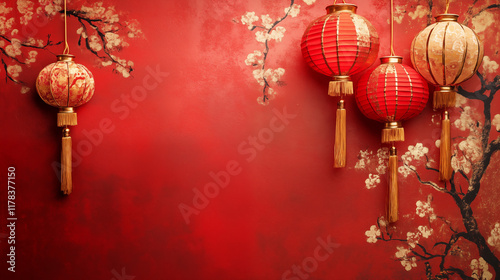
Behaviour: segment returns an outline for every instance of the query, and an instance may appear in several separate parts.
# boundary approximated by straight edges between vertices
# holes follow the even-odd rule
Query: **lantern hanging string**
[[[67,10],[66,6],[67,2],[68,1],[64,0],[64,19],[65,31],[64,29],[65,35],[65,47],[63,51],[63,54],[69,54],[69,47],[67,39]]]
[[[449,13],[448,12],[449,6],[451,1],[450,0],[446,0],[446,5],[445,14]]]
[[[390,55],[393,56],[395,55],[393,43],[394,39],[394,29],[393,25],[394,25],[393,4],[393,0],[391,0],[391,4],[390,17],[390,33],[391,31],[390,38]]]

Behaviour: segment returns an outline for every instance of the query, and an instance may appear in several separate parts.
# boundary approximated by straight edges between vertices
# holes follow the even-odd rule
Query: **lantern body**
[[[378,55],[379,43],[379,38],[377,33],[373,26],[362,16],[355,14],[356,6],[351,4],[337,4],[326,7],[327,15],[321,17],[312,22],[306,30],[303,36],[301,44],[302,55],[309,66],[318,72],[328,76],[348,76],[362,71],[371,65],[376,59]]]
[[[52,106],[61,108],[68,107],[76,107],[87,103],[93,96],[95,88],[94,79],[92,73],[83,65],[75,63],[72,55],[60,55],[57,62],[50,64],[40,71],[36,81],[36,87],[40,97],[46,103]]]
[[[444,14],[436,16],[437,22],[428,26],[417,35],[414,39],[411,46],[411,61],[416,70],[428,81],[433,84],[440,86],[454,86],[472,77],[477,70],[482,61],[484,51],[483,46],[476,33],[468,27],[457,22],[458,15],[450,14]]]
[[[371,72],[366,74],[360,79],[355,97],[357,105],[363,114],[368,118],[382,122],[398,122],[406,120],[418,115],[425,107],[429,97],[427,82],[414,70],[410,67],[401,64],[402,57],[381,57],[382,64]]]

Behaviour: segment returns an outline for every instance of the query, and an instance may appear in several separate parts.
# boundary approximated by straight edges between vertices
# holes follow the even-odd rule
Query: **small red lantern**
[[[88,102],[93,96],[95,88],[93,75],[85,66],[75,63],[73,55],[64,54],[58,56],[58,61],[49,65],[42,69],[37,78],[36,83],[36,87],[40,97],[46,103],[59,109],[57,121],[59,127],[64,127],[62,141],[61,170],[61,190],[66,194],[72,193],[71,166],[71,140],[69,126],[77,125],[77,118],[73,108],[82,105]]]
[[[301,46],[303,56],[308,65],[316,71],[333,78],[329,86],[329,95],[341,97],[337,110],[335,148],[335,160],[334,167],[345,167],[346,161],[346,113],[344,107],[343,95],[353,95],[353,85],[349,77],[366,69],[375,61],[378,55],[379,43],[379,37],[374,27],[363,17],[356,14],[357,5],[343,3],[331,5],[326,8],[327,14],[317,19],[310,24],[303,35]]]
[[[398,218],[397,158],[397,151],[394,145],[395,141],[404,141],[404,132],[401,122],[416,116],[425,108],[429,96],[427,83],[417,72],[410,67],[402,64],[402,57],[398,56],[386,56],[381,58],[381,64],[370,73],[366,74],[360,79],[355,97],[357,105],[363,114],[367,117],[374,120],[386,123],[382,133],[382,143],[391,143],[389,162],[389,197],[388,218],[389,222],[395,222]]]

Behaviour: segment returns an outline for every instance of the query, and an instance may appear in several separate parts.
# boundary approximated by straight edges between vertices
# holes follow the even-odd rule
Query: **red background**
[[[252,75],[253,67],[244,64],[248,54],[265,47],[240,20],[249,10],[279,18],[289,1],[200,1],[105,1],[129,17],[139,20],[145,39],[129,40],[130,46],[119,52],[119,56],[134,61],[133,77],[125,78],[112,72],[110,67],[98,67],[98,58],[76,43],[78,22],[70,18],[68,30],[71,50],[78,62],[87,66],[96,78],[96,94],[88,104],[78,108],[78,125],[72,128],[73,146],[82,161],[73,168],[74,192],[66,198],[59,193],[59,179],[50,164],[59,160],[60,130],[56,125],[56,109],[42,103],[33,87],[37,72],[56,59],[49,51],[39,51],[37,62],[24,69],[20,77],[32,89],[24,95],[19,92],[20,86],[6,80],[0,81],[1,156],[0,233],[6,235],[7,167],[16,167],[16,273],[6,271],[7,239],[1,238],[0,279],[116,279],[126,271],[127,279],[281,279],[285,272],[314,254],[319,238],[325,240],[329,237],[339,246],[308,275],[308,279],[380,279],[425,278],[425,263],[417,261],[417,267],[407,272],[395,257],[396,245],[391,243],[367,243],[365,233],[385,211],[385,176],[377,188],[367,190],[364,182],[370,172],[354,168],[360,150],[380,149],[380,124],[365,118],[357,109],[353,98],[347,100],[348,136],[347,168],[333,169],[333,148],[336,99],[327,95],[328,78],[314,72],[303,61],[300,50],[301,35],[310,22],[324,13],[324,9],[331,1],[318,1],[310,6],[299,0],[302,9],[297,17],[289,17],[279,24],[287,29],[281,42],[270,41],[266,67],[286,69],[280,83],[271,85],[278,95],[264,107],[255,101],[263,91]],[[426,201],[428,194],[433,194],[435,212],[463,228],[458,208],[450,198],[418,183],[413,174],[406,178],[400,176],[400,220],[396,225],[402,233],[419,224],[415,209],[415,200]],[[473,206],[481,231],[487,239],[494,224],[498,221],[498,156],[494,156],[483,181],[480,195]],[[405,123],[406,142],[398,144],[401,156],[411,144],[423,143],[432,159],[438,160],[439,124],[430,122],[434,113],[429,103],[421,115]],[[181,203],[193,207],[194,189],[201,190],[213,180],[209,172],[220,172],[236,161],[241,171],[197,214],[190,215],[188,225],[179,210]],[[380,56],[389,54],[389,4],[378,1],[356,2],[359,14],[364,16],[376,27],[381,39]],[[409,49],[412,38],[426,26],[426,17],[413,20],[407,15],[395,26],[396,54],[404,56],[404,63],[410,64]],[[123,99],[149,75],[148,68],[160,70],[165,75],[143,100],[127,104]],[[55,41],[63,38],[61,18],[55,17],[38,31],[43,39],[49,32]],[[471,275],[470,262],[480,256],[474,246],[462,245],[466,254],[455,264]],[[294,115],[282,130],[270,133],[277,113],[285,111]],[[254,155],[240,152],[259,134],[267,141]],[[427,1],[395,2],[413,12],[417,4],[427,6]],[[475,77],[464,85],[471,91],[481,87],[479,79]],[[456,3],[452,12],[466,13],[469,3]],[[497,53],[487,43],[486,54],[493,60],[500,61]],[[443,3],[434,3],[434,16],[443,10]],[[435,228],[435,235],[448,238],[443,229]],[[468,105],[482,110],[481,104],[469,100]],[[482,35],[496,41],[496,32]],[[429,173],[427,178],[437,181],[437,173]],[[500,113],[496,101],[491,115]],[[52,52],[59,53],[63,47],[54,45]],[[451,116],[459,118],[459,108]],[[498,9],[491,11],[498,17]],[[497,137],[494,127],[492,139]]]

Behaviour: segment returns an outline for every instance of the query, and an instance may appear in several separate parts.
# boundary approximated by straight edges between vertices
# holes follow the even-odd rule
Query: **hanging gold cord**
[[[447,14],[448,12],[449,6],[451,1],[450,0],[446,0],[446,8],[444,13]]]
[[[395,55],[393,43],[394,39],[394,29],[393,25],[394,25],[393,5],[393,0],[391,0],[391,5],[390,18],[391,16],[390,23],[390,33],[391,31],[390,38],[390,55],[393,56]]]
[[[67,10],[66,6],[67,2],[68,1],[64,0],[64,16],[65,34],[65,47],[63,51],[63,54],[69,54],[69,47],[67,37]]]

